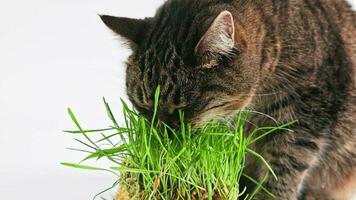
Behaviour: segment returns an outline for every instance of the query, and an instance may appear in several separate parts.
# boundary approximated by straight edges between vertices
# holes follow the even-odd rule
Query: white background
[[[66,113],[66,108],[70,106],[76,112],[85,128],[107,127],[108,123],[102,103],[101,97],[105,96],[112,105],[116,114],[120,112],[120,97],[125,98],[125,84],[124,80],[125,72],[124,62],[129,53],[127,49],[101,22],[96,13],[101,13],[132,17],[139,17],[152,16],[163,0],[35,0],[28,1],[21,0],[0,0],[0,183],[0,199],[9,200],[42,200],[46,199],[57,200],[89,200],[98,192],[111,184],[115,178],[111,174],[82,171],[64,167],[58,164],[63,161],[77,161],[81,158],[81,154],[69,151],[64,148],[75,146],[71,135],[64,134],[62,130],[75,128]],[[114,192],[105,195],[109,198]],[[356,0],[350,0],[355,6]]]

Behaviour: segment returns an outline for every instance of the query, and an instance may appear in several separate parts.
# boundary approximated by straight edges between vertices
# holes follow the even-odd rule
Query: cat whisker
[[[261,97],[266,96],[271,96],[276,95],[281,93],[283,92],[273,92],[269,93],[265,93],[250,95],[253,96]]]
[[[253,110],[236,110],[236,112],[245,113],[252,113],[257,114],[272,120],[276,125],[280,124],[280,122],[275,118],[267,114]]]

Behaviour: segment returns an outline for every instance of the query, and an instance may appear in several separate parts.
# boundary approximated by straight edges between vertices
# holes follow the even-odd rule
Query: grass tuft
[[[188,124],[184,123],[184,113],[180,111],[180,119],[181,125],[179,130],[174,130],[156,118],[156,114],[159,109],[158,105],[160,93],[159,87],[156,93],[153,119],[149,121],[132,109],[122,100],[125,125],[120,127],[105,99],[104,103],[107,113],[112,124],[109,128],[90,130],[86,130],[82,128],[72,110],[68,108],[68,113],[79,130],[65,132],[77,135],[83,139],[75,139],[82,144],[85,149],[70,149],[82,152],[87,154],[79,164],[69,163],[61,163],[66,166],[87,170],[104,171],[114,174],[118,179],[111,188],[115,187],[119,183],[126,189],[132,199],[158,199],[162,200],[185,199],[217,199],[236,200],[246,192],[246,187],[243,191],[239,191],[239,181],[244,175],[256,184],[256,188],[253,193],[247,195],[246,199],[252,199],[253,195],[262,190],[273,197],[261,184],[244,174],[244,168],[247,154],[254,156],[266,165],[270,174],[277,178],[274,172],[262,156],[249,147],[265,136],[278,130],[285,129],[289,124],[278,127],[257,128],[249,134],[243,133],[248,114],[239,114],[235,119],[233,125],[219,121],[213,121],[201,128],[195,130]],[[92,159],[100,160],[104,158],[110,160],[113,166],[106,168],[100,168],[81,164]]]

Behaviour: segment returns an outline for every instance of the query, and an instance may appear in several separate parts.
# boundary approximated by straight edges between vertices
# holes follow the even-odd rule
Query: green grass
[[[109,172],[118,177],[118,181],[111,186],[115,188],[118,183],[126,187],[133,199],[160,199],[164,200],[183,199],[192,199],[192,194],[195,194],[197,199],[203,199],[203,196],[210,200],[218,197],[222,199],[235,200],[247,191],[239,191],[239,181],[242,176],[246,176],[244,172],[245,160],[248,153],[255,156],[263,162],[269,170],[269,175],[276,175],[263,158],[251,148],[252,144],[263,138],[264,136],[281,129],[285,129],[289,124],[277,127],[257,128],[248,134],[243,133],[248,114],[244,113],[236,116],[234,126],[227,122],[213,121],[201,128],[195,130],[188,124],[184,123],[184,113],[180,112],[180,130],[174,130],[156,118],[156,113],[159,108],[157,102],[154,107],[154,115],[152,120],[148,121],[134,110],[129,108],[126,103],[122,101],[125,125],[120,127],[114,116],[109,105],[104,99],[105,106],[112,125],[106,129],[88,130],[83,129],[72,111],[68,108],[68,113],[79,130],[66,132],[81,137],[76,139],[83,147],[83,149],[72,149],[87,154],[79,164],[69,163],[61,163],[66,166],[88,170]],[[83,164],[91,159],[108,159],[112,166],[104,168],[89,166]],[[265,192],[271,196],[274,196],[263,188],[260,183],[256,182],[255,192],[247,195],[246,199],[251,199],[256,192]],[[155,103],[159,98],[159,88],[155,96]]]

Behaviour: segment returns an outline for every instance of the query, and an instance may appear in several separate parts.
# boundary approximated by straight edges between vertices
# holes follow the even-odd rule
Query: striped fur
[[[344,0],[168,0],[158,11],[155,17],[131,22],[127,19],[102,16],[105,23],[112,29],[130,42],[133,52],[127,64],[127,91],[130,99],[140,112],[148,116],[152,115],[153,97],[155,89],[160,84],[162,92],[159,118],[177,127],[178,109],[185,110],[187,121],[198,126],[213,118],[226,117],[241,111],[253,109],[257,114],[251,117],[251,123],[260,126],[269,126],[295,120],[300,121],[292,127],[293,131],[285,131],[272,135],[254,146],[271,164],[279,179],[269,178],[264,186],[275,194],[278,200],[347,200],[356,188],[356,75],[356,15]],[[229,55],[214,52],[213,56],[208,57],[215,66],[203,67],[204,55],[196,54],[196,46],[209,29],[218,15],[227,11],[232,14],[234,21],[234,47]],[[267,169],[253,158],[249,158],[247,172],[257,179],[262,178]],[[261,193],[255,200],[264,200],[270,198]],[[247,181],[240,183],[244,186],[252,185]]]

